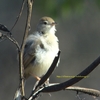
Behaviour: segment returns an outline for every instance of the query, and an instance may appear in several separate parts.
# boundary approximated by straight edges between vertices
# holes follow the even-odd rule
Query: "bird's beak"
[[[55,22],[51,23],[52,26],[57,25],[57,24],[58,23]]]

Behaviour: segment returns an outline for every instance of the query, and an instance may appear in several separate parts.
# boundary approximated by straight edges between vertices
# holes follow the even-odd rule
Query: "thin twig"
[[[10,40],[11,42],[15,44],[18,50],[19,51],[20,51],[20,47],[17,41],[11,36],[10,37],[7,35],[3,34],[3,36]]]
[[[18,15],[14,24],[10,30],[11,32],[17,23],[22,14],[26,0],[23,0],[20,11]]]
[[[20,86],[22,97],[26,96],[25,95],[24,86],[24,72],[23,59],[23,55],[24,49],[26,38],[27,38],[30,26],[31,17],[32,11],[33,0],[28,0],[27,3],[27,8],[28,6],[27,10],[28,8],[27,13],[27,17],[25,29],[23,38],[21,46],[21,52],[19,54],[19,64],[20,78]]]
[[[99,97],[100,95],[100,91],[95,89],[86,88],[75,86],[69,86],[71,87],[67,87],[66,90],[70,90],[78,92],[76,93],[80,92],[94,96]]]

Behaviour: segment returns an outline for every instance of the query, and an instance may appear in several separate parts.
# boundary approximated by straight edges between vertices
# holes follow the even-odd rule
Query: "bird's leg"
[[[41,78],[35,75],[30,73],[30,75],[34,77],[38,82],[39,80],[40,82]],[[49,85],[49,78],[45,81],[44,85],[47,86]]]
[[[35,75],[30,73],[30,75],[34,77],[36,80],[36,82],[33,88],[33,91],[35,89],[41,79],[41,78]]]
[[[35,75],[30,73],[30,75],[34,77],[37,81],[34,86],[34,89],[38,83],[41,79],[41,78]],[[40,86],[40,88],[43,87],[49,86],[49,77],[44,83],[44,84]]]
[[[40,77],[36,76],[33,76],[39,81],[42,79]]]
[[[38,80],[36,81],[40,81],[41,79],[41,78],[35,75],[30,73],[30,75],[34,77],[36,79]]]

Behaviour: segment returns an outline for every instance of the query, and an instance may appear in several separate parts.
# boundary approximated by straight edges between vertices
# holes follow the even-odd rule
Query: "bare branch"
[[[20,47],[17,41],[11,36],[9,36],[5,34],[2,35],[11,41],[11,42],[15,44],[18,50],[19,51],[20,51]]]
[[[93,72],[93,68],[94,69],[99,65],[100,61],[100,57],[97,58],[97,59],[84,70],[79,74],[74,78],[71,79],[62,83],[52,86],[44,88],[43,92],[44,91],[53,92],[58,91],[59,91],[73,85],[74,84],[78,82],[84,78],[85,77],[80,77],[78,78],[77,76],[87,76],[92,70]],[[52,90],[53,90],[54,91],[52,91]]]
[[[100,91],[95,89],[86,88],[75,86],[70,86],[72,87],[67,87],[66,90],[72,90],[78,92],[76,93],[80,92],[94,96],[99,97],[100,95]]]
[[[6,26],[2,24],[0,24],[0,30],[1,30],[7,33],[3,34],[5,33],[1,33],[0,35],[0,38],[5,38],[6,40],[6,38],[10,40],[11,42],[15,44],[18,50],[19,51],[20,51],[20,47],[18,43],[12,35],[12,34]]]
[[[22,14],[23,10],[26,0],[23,0],[20,11],[17,17],[15,22],[10,31],[14,30],[13,29],[17,23]]]
[[[27,10],[28,8],[27,13],[27,17],[25,29],[23,38],[21,46],[21,50],[19,54],[19,65],[20,79],[20,86],[22,97],[26,96],[25,95],[24,88],[24,73],[23,60],[23,55],[24,49],[26,38],[27,38],[30,26],[31,17],[32,11],[33,0],[28,0],[27,3],[27,8],[28,6]]]
[[[32,95],[31,96],[29,99],[30,100],[32,100],[37,97],[39,93],[44,92],[54,92],[62,90],[64,90],[68,87],[71,86],[76,83],[83,79],[85,77],[80,77],[78,78],[77,76],[86,76],[98,66],[100,62],[100,57],[97,58],[97,59],[84,70],[80,73],[74,78],[71,79],[62,83],[58,83],[50,86],[50,85],[46,87],[42,88],[37,91]],[[95,92],[91,92],[90,94],[94,94],[93,93],[95,94]],[[83,92],[86,93],[86,91]],[[98,92],[97,94],[99,94]]]
[[[75,92],[79,93],[80,92],[90,95],[98,97],[100,97],[100,91],[95,89],[85,88],[77,86],[71,86],[64,89],[65,90],[77,91]],[[32,100],[36,98],[37,96],[38,98],[38,94],[42,92],[44,93],[48,93],[48,91],[44,91],[42,90],[46,88],[45,87],[43,88],[42,88],[34,93],[31,97],[30,95],[30,98],[26,100]],[[50,83],[49,86],[54,86],[60,83]],[[56,92],[54,91],[49,91],[52,92]]]

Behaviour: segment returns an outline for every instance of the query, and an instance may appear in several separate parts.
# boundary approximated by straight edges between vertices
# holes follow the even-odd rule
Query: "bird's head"
[[[52,18],[48,17],[42,17],[39,21],[37,28],[37,32],[38,31],[43,34],[45,35],[46,34],[54,34],[56,30],[55,26],[56,24],[56,23]]]

